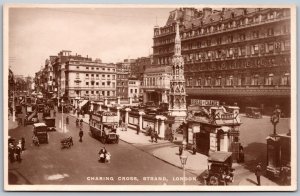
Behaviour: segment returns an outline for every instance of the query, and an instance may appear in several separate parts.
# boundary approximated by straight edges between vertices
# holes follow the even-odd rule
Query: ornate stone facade
[[[279,104],[287,115],[290,111],[290,94],[291,84],[290,71],[291,65],[290,61],[291,57],[290,44],[291,46],[290,17],[290,9],[286,8],[241,8],[214,10],[210,8],[206,8],[199,10],[192,8],[181,8],[170,12],[170,15],[165,26],[154,28],[154,35],[153,58],[154,63],[163,66],[168,66],[172,64],[172,58],[175,53],[174,46],[176,31],[176,21],[180,21],[180,33],[182,50],[182,54],[184,61],[184,73],[186,81],[187,104],[192,98],[211,99],[216,99],[229,104],[237,102],[243,112],[245,106],[253,106],[264,107],[267,114],[275,104]]]

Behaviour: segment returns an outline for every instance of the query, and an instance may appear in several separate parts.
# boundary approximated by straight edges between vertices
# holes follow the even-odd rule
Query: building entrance
[[[207,132],[199,132],[201,133],[196,133],[196,141],[197,151],[198,151],[202,154],[208,155],[209,154],[210,144],[210,134]]]

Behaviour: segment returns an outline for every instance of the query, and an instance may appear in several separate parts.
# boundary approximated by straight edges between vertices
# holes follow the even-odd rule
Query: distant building
[[[41,89],[41,91],[50,93],[48,98],[53,98],[57,99],[63,98],[70,101],[70,103],[76,104],[75,100],[87,100],[96,101],[106,97],[116,97],[116,69],[115,64],[102,63],[100,59],[93,60],[87,56],[88,57],[83,57],[80,55],[72,55],[71,51],[63,50],[56,56],[50,56],[50,60],[46,60],[45,66],[43,69],[36,73],[35,81],[37,89]]]
[[[171,65],[174,52],[175,28],[176,21],[180,21],[180,35],[182,43],[182,54],[184,58],[185,68],[184,72],[186,81],[187,101],[189,105],[191,98],[212,99],[219,100],[228,104],[233,104],[235,101],[241,108],[242,113],[246,106],[254,106],[261,107],[265,113],[270,113],[275,105],[280,105],[285,114],[290,114],[290,99],[291,86],[290,82],[291,54],[290,9],[286,8],[240,8],[216,10],[209,8],[203,8],[201,11],[193,8],[181,8],[171,11],[165,26],[161,27],[154,27],[153,64],[159,66],[165,67]]]
[[[131,77],[131,78],[128,79],[128,98],[133,98],[134,100],[138,100],[141,94],[140,93],[140,85],[141,81],[136,78]]]
[[[131,67],[130,60],[126,59],[122,62],[116,63],[117,80],[116,93],[117,97],[126,98],[128,98],[128,80],[130,73]]]
[[[152,101],[158,104],[159,103],[165,103],[169,102],[168,93],[169,95],[170,87],[170,82],[171,78],[172,70],[171,66],[167,66],[163,67],[159,66],[153,66],[146,68],[144,73],[143,80],[142,91],[143,89],[143,102],[145,103],[149,101]]]

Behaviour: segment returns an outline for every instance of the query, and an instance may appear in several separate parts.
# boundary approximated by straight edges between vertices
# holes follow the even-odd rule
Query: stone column
[[[94,103],[95,102],[91,101],[91,105],[90,109],[93,113],[94,107]]]
[[[102,111],[102,104],[100,102],[99,105],[98,111]]]
[[[108,105],[108,101],[107,98],[104,98],[104,105]]]
[[[156,118],[155,128],[155,132],[156,130],[158,134],[160,134],[159,127],[159,122],[160,116],[157,115],[155,118]]]
[[[229,136],[227,132],[225,133],[224,134],[224,145],[223,150],[224,148],[225,152],[228,152],[229,147],[228,144],[229,139],[228,138]]]
[[[120,117],[120,111],[121,107],[117,107],[116,110],[117,108],[117,119],[119,123]]]
[[[163,116],[161,116],[160,120],[161,118],[161,124],[159,136],[160,138],[164,138],[165,136],[165,121],[167,118]]]
[[[129,98],[129,104],[132,105],[132,99],[134,98],[130,97]]]
[[[109,112],[110,111],[110,107],[108,105],[107,107],[107,111]]]
[[[163,103],[167,103],[168,102],[167,98],[168,100],[167,95],[166,91],[165,90],[162,94],[162,101]]]
[[[118,103],[120,106],[121,101],[120,103],[121,100],[120,99],[122,98],[118,97],[117,98],[117,105]]]
[[[132,110],[130,108],[126,108],[125,111],[126,111],[125,116],[125,123],[128,124],[129,112]]]
[[[139,111],[139,125],[137,125],[141,128],[139,129],[142,130],[142,124],[143,120],[142,117],[145,113],[143,111]]]

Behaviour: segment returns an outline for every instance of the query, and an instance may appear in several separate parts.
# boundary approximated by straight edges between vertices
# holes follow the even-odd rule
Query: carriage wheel
[[[209,180],[209,184],[211,185],[218,186],[219,183],[217,182],[219,181],[217,177],[215,176],[211,176]]]

